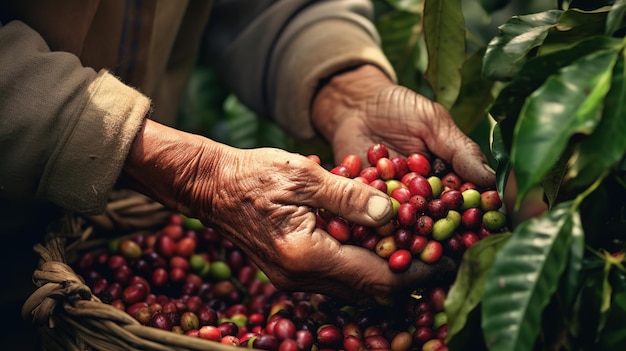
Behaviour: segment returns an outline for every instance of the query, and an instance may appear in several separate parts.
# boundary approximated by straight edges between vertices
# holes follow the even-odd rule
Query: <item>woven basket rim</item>
[[[143,325],[126,312],[103,302],[94,295],[85,283],[83,278],[74,271],[68,262],[68,254],[87,242],[94,230],[94,224],[84,217],[73,213],[66,213],[55,226],[59,229],[47,233],[44,242],[34,246],[34,250],[40,255],[40,261],[33,274],[32,279],[36,289],[22,306],[22,318],[29,320],[41,331],[43,347],[46,350],[60,351],[73,350],[163,350],[198,351],[202,350],[233,351],[242,347],[190,336]],[[172,213],[162,206],[149,203],[145,208]],[[139,203],[135,198],[127,203]]]

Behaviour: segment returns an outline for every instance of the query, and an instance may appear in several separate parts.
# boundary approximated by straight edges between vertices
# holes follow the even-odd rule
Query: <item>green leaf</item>
[[[240,102],[234,95],[230,95],[226,100],[224,104],[224,111],[226,114],[226,125],[228,129],[228,144],[235,147],[242,148],[251,148],[258,145],[257,136],[259,121],[255,113],[250,110]]]
[[[550,206],[559,201],[561,186],[565,177],[569,160],[573,152],[574,146],[570,144],[565,149],[560,156],[552,166],[546,173],[541,181],[544,193],[548,206]]]
[[[549,76],[555,73],[558,69],[571,64],[579,58],[601,50],[613,49],[618,50],[622,45],[621,40],[604,36],[587,38],[566,49],[542,56],[532,58],[523,66],[518,75],[502,89],[496,98],[490,112],[496,121],[500,122],[502,137],[507,150],[511,149],[514,129],[521,110],[529,95],[541,86]]]
[[[626,0],[616,0],[612,6],[607,16],[605,34],[608,35],[613,35],[616,31],[622,27],[624,19],[626,12]]]
[[[497,80],[508,80],[514,77],[519,71],[526,60],[527,54],[534,48],[541,45],[547,34],[549,29],[555,26],[563,11],[559,10],[550,10],[544,12],[527,15],[514,16],[499,27],[500,33],[489,42],[485,55],[482,72],[484,76],[490,79]]]
[[[399,83],[412,89],[417,90],[416,81],[415,77],[422,76],[418,73],[415,61],[420,52],[419,43],[419,39],[422,27],[421,15],[397,10],[378,16],[376,24],[381,37],[382,45],[383,50],[396,72],[398,77]]]
[[[437,101],[449,110],[456,100],[459,93],[461,82],[461,70],[465,57],[465,36],[464,19],[461,7],[461,0],[426,0],[424,7],[424,25],[423,30],[428,53],[428,67],[425,73],[427,79],[431,86]]]
[[[605,96],[609,89],[612,70],[617,56],[618,50],[602,50],[583,57],[548,78],[546,82],[527,99],[522,109],[516,127],[511,152],[511,158],[518,183],[518,204],[532,187],[539,184],[540,180],[558,159],[565,148],[571,136],[577,133],[590,133],[598,123]]]
[[[482,327],[486,342],[491,351],[523,351],[532,350],[541,326],[542,312],[557,288],[559,279],[565,268],[571,241],[571,232],[576,224],[570,207],[572,202],[563,202],[541,216],[521,223],[516,229],[506,244],[498,253],[490,271],[484,290],[482,302]]]
[[[416,14],[421,14],[423,7],[423,0],[386,0],[387,3],[394,8],[400,11],[413,13]]]
[[[448,330],[446,341],[448,342],[458,333],[464,328],[469,314],[480,302],[483,294],[483,287],[488,273],[496,254],[499,250],[507,241],[510,237],[510,233],[504,234],[495,234],[485,238],[468,248],[464,255],[458,271],[456,279],[449,291],[445,303],[445,310],[448,320]]]
[[[606,277],[602,268],[588,267],[582,274],[580,286],[580,292],[577,297],[577,303],[574,310],[577,313],[574,318],[573,323],[572,333],[575,338],[575,344],[580,345],[579,349],[584,350],[593,350],[597,345],[597,332],[601,323],[601,316],[600,309],[602,301],[602,283]],[[597,260],[590,260],[594,266]],[[585,265],[590,266],[589,261]]]
[[[548,53],[568,47],[573,44],[592,36],[600,36],[604,34],[604,30],[608,8],[591,11],[584,11],[577,9],[569,9],[562,14],[556,26],[550,28],[547,36],[538,51],[537,55],[544,55]]]
[[[490,13],[501,9],[507,6],[511,1],[512,0],[479,0],[480,3],[485,12]]]
[[[606,97],[601,121],[592,133],[580,142],[578,153],[569,171],[568,176],[571,180],[571,185],[577,187],[586,187],[612,167],[620,162],[626,152],[626,117],[626,72],[626,57],[623,52],[614,68],[611,88]]]
[[[501,198],[504,198],[504,190],[512,167],[509,160],[509,154],[503,141],[500,127],[502,123],[497,123],[493,129],[492,155],[497,162],[496,175],[496,187]]]
[[[624,332],[624,322],[626,319],[626,291],[622,291],[614,295],[612,306],[608,313],[605,327],[599,338],[598,349],[605,351],[620,351],[624,350],[624,345],[626,345],[626,332]]]
[[[568,307],[571,307],[574,303],[580,284],[579,276],[583,266],[583,262],[585,246],[585,238],[579,210],[578,210],[572,214],[572,223],[571,236],[572,240],[565,274],[565,287],[564,291],[565,297],[565,302]]]
[[[469,56],[463,65],[462,72],[462,82],[458,99],[449,111],[457,125],[465,134],[470,134],[482,120],[486,118],[488,106],[492,103],[493,97],[491,90],[494,82],[489,80],[483,79],[481,74],[482,58],[485,52],[484,48]]]

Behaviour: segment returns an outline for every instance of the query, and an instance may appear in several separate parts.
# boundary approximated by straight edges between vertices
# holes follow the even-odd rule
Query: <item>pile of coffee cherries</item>
[[[143,325],[230,345],[272,351],[388,350],[397,351],[446,351],[445,341],[448,327],[443,305],[450,286],[418,288],[404,301],[390,305],[354,305],[321,294],[279,291],[244,253],[217,230],[203,225],[195,219],[173,214],[166,225],[152,232],[113,240],[105,250],[84,252],[73,266],[101,301],[127,312]],[[435,262],[444,255],[459,257],[465,249],[483,237],[504,229],[504,217],[498,210],[501,205],[497,193],[491,190],[481,190],[463,181],[436,161],[430,162],[418,153],[405,158],[390,158],[383,144],[369,148],[368,158],[371,165],[362,169],[357,157],[349,156],[330,172],[359,180],[388,193],[395,207],[394,219],[385,226],[370,228],[353,224],[322,209],[316,210],[319,225],[341,242],[367,247],[388,260],[390,269],[401,272],[416,258],[428,262]]]
[[[318,225],[342,243],[359,245],[375,252],[381,257],[387,259],[391,270],[398,272],[406,271],[414,258],[427,263],[437,262],[444,255],[458,260],[465,250],[479,240],[493,233],[506,230],[506,218],[502,211],[502,201],[496,189],[480,189],[473,183],[464,181],[438,158],[432,162],[422,154],[414,153],[406,157],[390,157],[387,147],[381,143],[369,147],[367,155],[369,165],[362,167],[361,160],[355,155],[347,155],[340,164],[330,170],[331,173],[351,178],[372,186],[388,194],[391,198],[394,208],[394,218],[384,225],[377,227],[368,227],[354,224],[323,209],[317,211]]]

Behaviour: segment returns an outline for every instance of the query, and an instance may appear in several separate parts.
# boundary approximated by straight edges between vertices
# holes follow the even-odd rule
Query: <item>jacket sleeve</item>
[[[83,67],[76,56],[63,52],[51,52],[42,37],[22,22],[12,21],[0,27],[0,136],[0,201],[25,202],[37,198],[50,201],[62,207],[88,214],[101,212],[118,177],[132,142],[150,108],[150,101],[135,90],[125,85],[106,71],[97,72],[92,69]]]
[[[309,118],[311,101],[321,81],[344,69],[367,63],[376,65],[395,81],[395,72],[382,51],[378,34],[372,20],[374,7],[370,1],[360,0],[335,0],[327,1],[287,0],[283,1],[257,0],[252,6],[249,1],[235,0],[218,0],[213,10],[205,41],[204,53],[231,90],[237,94],[240,100],[261,114],[274,118],[279,125],[297,138],[309,138],[316,135]]]

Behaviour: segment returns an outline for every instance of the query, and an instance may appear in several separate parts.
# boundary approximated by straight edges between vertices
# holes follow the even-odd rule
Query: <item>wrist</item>
[[[148,119],[146,119],[132,145],[123,169],[123,180],[125,185],[161,203],[172,210],[189,215],[193,215],[192,210],[194,206],[190,195],[198,188],[197,180],[200,172],[211,174],[217,168],[216,164],[220,158],[218,143],[212,144],[211,140],[189,133],[183,132]],[[208,155],[212,156],[200,159],[199,155]],[[211,187],[205,181],[202,186]]]
[[[383,88],[395,84],[381,69],[373,65],[365,64],[339,73],[322,82],[312,102],[311,113],[312,123],[315,129],[328,141],[332,141],[336,130],[342,121],[351,116],[365,110],[365,103],[368,97],[379,91]]]

